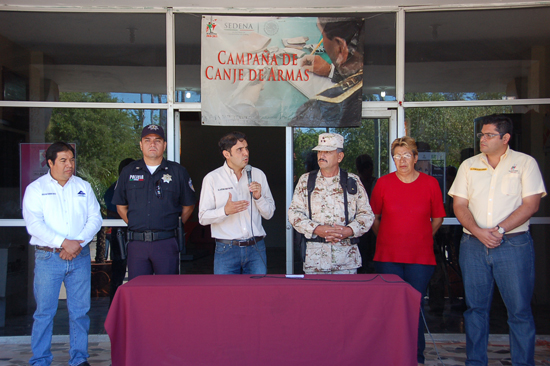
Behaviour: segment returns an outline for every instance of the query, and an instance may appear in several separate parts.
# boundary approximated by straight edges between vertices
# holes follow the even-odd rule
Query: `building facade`
[[[76,143],[78,174],[92,183],[101,202],[103,191],[116,179],[119,160],[139,157],[139,128],[148,123],[162,124],[167,130],[167,158],[183,163],[191,174],[198,194],[203,176],[223,162],[215,145],[221,134],[237,128],[250,136],[251,163],[266,172],[278,208],[275,217],[266,224],[270,246],[287,247],[286,267],[289,274],[293,269],[292,232],[285,215],[292,193],[294,177],[303,171],[302,165],[309,146],[306,139],[313,131],[288,127],[217,127],[201,125],[201,22],[204,15],[312,17],[327,15],[364,17],[366,35],[364,47],[363,127],[339,130],[356,138],[348,150],[350,159],[365,152],[373,157],[375,177],[394,170],[387,146],[397,137],[407,134],[422,142],[420,168],[439,178],[445,194],[460,162],[478,151],[476,118],[495,113],[510,113],[516,128],[513,147],[536,158],[547,184],[550,180],[550,27],[550,3],[529,1],[497,4],[485,0],[458,5],[448,1],[408,4],[398,2],[354,1],[336,6],[330,4],[295,7],[292,2],[241,4],[228,8],[214,2],[210,6],[194,7],[185,1],[167,0],[156,6],[136,1],[85,2],[9,1],[0,10],[0,123],[3,165],[0,183],[0,320],[23,315],[33,310],[32,282],[34,254],[30,247],[21,214],[22,184],[30,173],[22,154],[59,139]],[[537,280],[534,303],[550,304],[550,248],[550,201],[543,199],[531,227],[536,247]],[[452,241],[460,227],[449,210],[440,241]],[[454,245],[443,245],[446,260],[453,261]],[[105,228],[118,223],[106,219]]]

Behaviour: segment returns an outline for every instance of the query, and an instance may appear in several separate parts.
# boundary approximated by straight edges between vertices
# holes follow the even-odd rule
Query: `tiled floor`
[[[28,365],[28,361],[32,354],[30,347],[30,337],[18,337],[14,341],[22,343],[8,344],[4,344],[0,343],[0,366],[19,366]],[[110,350],[111,350],[110,342],[106,334],[101,336],[90,336],[88,351],[90,355],[89,363],[94,366],[111,366]],[[68,352],[69,348],[68,336],[57,336],[52,345],[52,351],[54,358],[53,366],[67,365],[69,358]]]
[[[446,335],[435,335],[436,340],[437,352],[435,350],[431,340],[427,337],[426,358],[425,365],[433,366],[438,365],[453,366],[464,365],[465,353],[464,335]],[[0,339],[0,366],[18,366],[27,365],[30,354],[29,337],[18,337],[12,341],[23,342],[12,344],[2,344]],[[90,364],[94,366],[110,366],[110,343],[106,335],[99,336],[91,336],[89,344]],[[489,358],[489,366],[497,366],[511,365],[508,343],[506,337],[500,336],[492,336],[488,354]],[[53,366],[66,365],[68,360],[68,336],[57,336],[52,348],[54,359]],[[550,336],[540,336],[537,341],[535,361],[535,365],[550,365]],[[437,351],[442,359],[438,361]]]
[[[425,354],[426,360],[425,365],[435,366],[436,365],[455,366],[464,365],[466,357],[465,350],[466,348],[464,335],[439,334],[434,336],[436,339],[437,352],[428,336],[426,339],[426,349]],[[495,336],[490,336],[490,344],[488,348],[489,366],[495,366],[512,365],[510,357],[510,352],[508,340],[508,336],[497,335]],[[538,336],[535,352],[535,365],[550,365],[550,336]],[[441,359],[438,361],[438,354]]]

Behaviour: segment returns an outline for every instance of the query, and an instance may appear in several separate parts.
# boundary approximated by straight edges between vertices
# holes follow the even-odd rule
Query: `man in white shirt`
[[[232,132],[222,137],[218,144],[222,154],[226,160],[223,166],[211,172],[204,178],[201,191],[199,205],[199,221],[201,225],[211,225],[212,236],[216,241],[216,247],[214,263],[214,274],[267,274],[265,243],[264,238],[266,234],[262,224],[262,218],[269,219],[274,215],[275,205],[265,174],[259,169],[250,167],[249,172],[244,168],[248,165],[249,157],[248,145],[245,134],[238,132]]]
[[[101,227],[102,221],[99,204],[89,183],[74,175],[75,165],[75,152],[71,146],[63,142],[56,142],[47,149],[46,158],[51,171],[39,178],[27,187],[23,201],[23,214],[29,234],[31,235],[30,244],[35,246],[34,294],[37,306],[34,316],[31,343],[33,355],[29,361],[31,365],[51,365],[53,358],[51,347],[54,316],[57,310],[59,294],[62,282],[66,287],[70,326],[70,353],[69,366],[88,366],[88,334],[90,321],[87,314],[90,308],[91,276],[91,262],[89,244]]]

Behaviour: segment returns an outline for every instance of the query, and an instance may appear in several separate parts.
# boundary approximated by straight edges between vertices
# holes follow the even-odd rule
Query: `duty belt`
[[[221,239],[217,239],[216,237],[215,241],[224,244],[233,245],[241,247],[254,245],[258,242],[262,240],[263,240],[264,236],[255,236],[257,237],[253,237],[246,239],[237,239],[233,240]]]
[[[139,241],[150,242],[168,239],[176,236],[175,230],[170,231],[159,231],[155,232],[151,231],[138,232],[134,231],[128,231],[128,241]]]

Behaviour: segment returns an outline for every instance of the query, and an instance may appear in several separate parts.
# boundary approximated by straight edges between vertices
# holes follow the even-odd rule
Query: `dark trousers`
[[[141,275],[162,274],[179,274],[179,251],[176,238],[170,238],[168,239],[151,242],[137,241],[130,241],[128,245],[128,281],[136,277]]]

